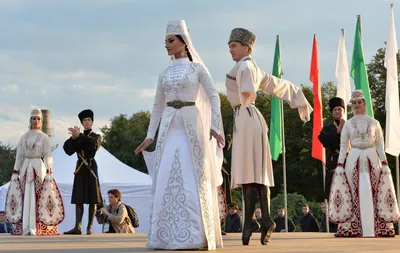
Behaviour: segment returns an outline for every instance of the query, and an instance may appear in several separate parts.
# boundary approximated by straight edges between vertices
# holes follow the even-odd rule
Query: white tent
[[[149,222],[151,203],[151,178],[146,174],[138,171],[126,165],[118,160],[105,149],[102,146],[98,151],[95,158],[98,165],[98,174],[103,198],[108,204],[107,191],[111,189],[119,189],[122,194],[122,202],[127,204],[133,207],[139,216],[140,226],[134,230],[140,233],[147,233]],[[77,159],[76,155],[70,156],[66,155],[62,147],[58,147],[53,152],[53,174],[63,198],[65,209],[65,219],[59,226],[60,233],[64,232],[72,228],[75,223],[75,205],[71,204],[72,187],[75,167]],[[0,210],[4,210],[5,200],[9,183],[0,187]],[[82,225],[82,232],[86,234],[86,229],[88,217],[88,207],[86,204]],[[93,223],[93,232],[101,233],[101,227],[95,219]]]

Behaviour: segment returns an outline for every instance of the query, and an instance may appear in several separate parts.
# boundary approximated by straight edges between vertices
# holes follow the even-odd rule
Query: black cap
[[[343,108],[344,110],[345,108],[344,100],[342,98],[336,97],[334,97],[330,99],[329,102],[330,111],[332,112],[335,107],[339,106]]]
[[[93,122],[94,120],[94,114],[92,110],[88,109],[81,111],[78,116],[82,124],[84,118],[91,118]]]

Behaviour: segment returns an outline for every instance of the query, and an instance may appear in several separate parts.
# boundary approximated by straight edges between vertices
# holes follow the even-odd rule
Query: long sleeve
[[[50,170],[51,171],[53,167],[53,163],[51,145],[50,138],[46,135],[44,135],[43,148],[43,158],[46,169]]]
[[[381,161],[381,162],[386,161],[386,157],[384,149],[384,140],[381,126],[379,122],[377,121],[376,120],[377,125],[375,131],[376,141],[375,139],[376,145],[376,147],[378,155]]]
[[[299,113],[300,117],[303,121],[310,121],[310,115],[313,110],[311,106],[304,95],[301,88],[298,87],[286,80],[277,78],[268,73],[265,73],[265,76],[260,85],[260,89],[266,92],[287,102],[291,108],[298,108]]]
[[[219,95],[214,86],[214,83],[210,74],[207,69],[205,69],[202,65],[199,71],[199,81],[204,89],[210,101],[211,105],[211,129],[218,133],[220,133],[222,127],[220,123],[221,122],[220,101]]]
[[[342,129],[341,136],[340,147],[340,151],[339,155],[338,162],[339,163],[343,164],[346,157],[347,152],[349,145],[350,138],[349,129],[349,121],[346,121]]]
[[[330,148],[333,150],[334,150],[339,147],[340,143],[340,134],[337,133],[337,131],[336,127],[332,127],[331,124],[330,125],[324,126],[321,131],[318,137],[319,140],[325,148]]]
[[[166,106],[164,90],[162,84],[163,86],[161,79],[161,74],[158,79],[158,83],[152,111],[146,139],[153,139],[153,141],[157,130],[163,113]]]
[[[76,140],[75,140],[70,137],[70,138],[66,140],[63,146],[63,148],[66,154],[70,156],[74,154],[76,151]]]
[[[122,224],[122,222],[124,222],[126,217],[128,217],[128,215],[127,210],[125,206],[121,204],[118,208],[118,210],[117,214],[111,214],[109,218],[110,218],[110,222],[113,224]]]
[[[17,146],[16,153],[16,158],[14,166],[14,170],[19,171],[23,163],[24,157],[23,143],[24,135],[19,141]]]

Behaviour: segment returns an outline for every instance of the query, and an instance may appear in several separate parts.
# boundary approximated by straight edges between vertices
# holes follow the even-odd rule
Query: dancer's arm
[[[151,114],[150,123],[149,125],[146,139],[150,139],[154,140],[155,135],[157,130],[163,113],[166,106],[164,90],[161,78],[161,74],[158,79],[158,83],[155,96],[153,107]]]
[[[300,117],[303,121],[310,121],[310,114],[313,110],[311,106],[307,100],[301,88],[296,86],[288,80],[280,79],[266,72],[264,78],[260,85],[260,89],[274,96],[287,102],[291,108],[298,108],[299,113]]]
[[[346,122],[343,127],[341,134],[340,151],[339,153],[338,164],[339,167],[343,167],[344,161],[346,157],[347,152],[349,145],[350,138],[349,129],[349,121],[346,121]]]
[[[19,141],[16,150],[16,158],[14,166],[14,171],[15,173],[19,173],[19,171],[22,166],[24,158],[23,141],[25,134]]]
[[[52,155],[51,145],[50,138],[46,135],[44,135],[43,146],[43,153],[42,155],[45,166],[47,170],[49,170],[50,174],[52,171],[53,162]]]
[[[204,68],[201,64],[199,72],[199,81],[203,87],[210,101],[211,105],[211,129],[215,131],[218,135],[221,131],[222,127],[220,123],[221,122],[220,101],[219,95],[215,88],[214,83],[210,74],[206,68]]]

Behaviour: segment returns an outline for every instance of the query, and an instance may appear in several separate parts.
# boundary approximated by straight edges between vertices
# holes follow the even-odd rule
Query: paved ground
[[[331,234],[317,233],[278,233],[273,235],[273,244],[266,246],[262,246],[259,241],[259,234],[254,234],[249,246],[241,246],[240,234],[230,234],[224,237],[224,248],[216,250],[219,252],[242,253],[249,252],[266,252],[270,253],[303,252],[311,253],[318,252],[369,252],[373,253],[390,252],[400,253],[400,237],[392,238],[334,238]],[[153,251],[146,248],[146,234],[113,234],[95,234],[90,236],[85,235],[77,236],[65,236],[65,235],[49,237],[18,236],[0,235],[0,252],[51,253],[49,252],[64,253],[78,252],[81,253],[106,253],[146,252]],[[156,253],[168,251],[157,250]]]

